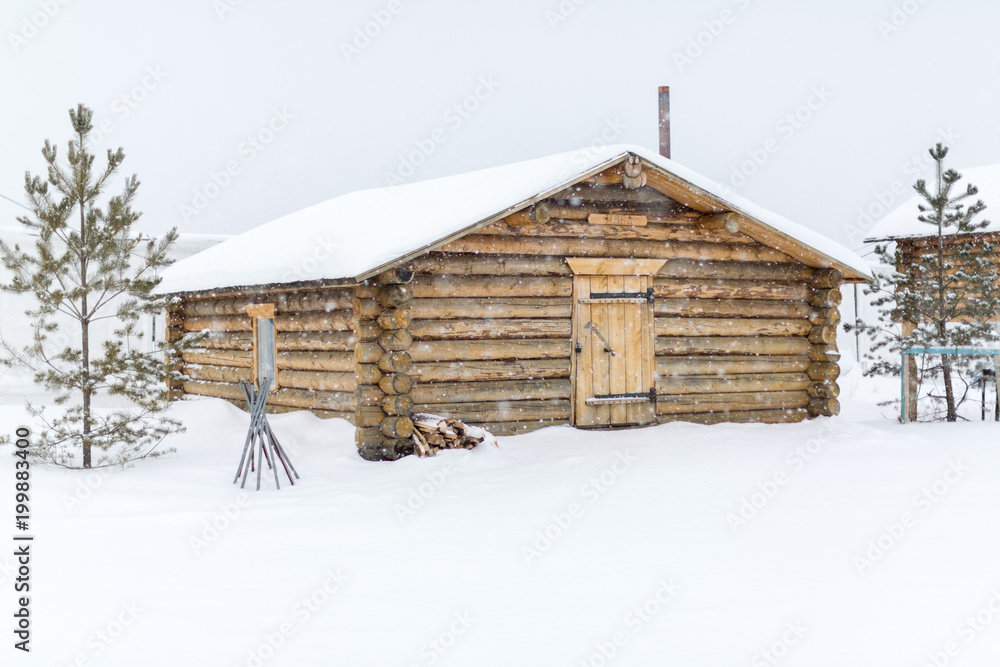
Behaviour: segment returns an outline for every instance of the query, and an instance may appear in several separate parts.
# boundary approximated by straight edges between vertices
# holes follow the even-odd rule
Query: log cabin
[[[181,369],[187,378],[175,393],[219,397],[244,405],[237,381],[271,378],[270,411],[309,410],[322,417],[340,417],[354,423],[359,454],[368,460],[393,460],[412,452],[412,413],[422,412],[460,419],[506,436],[562,423],[582,428],[632,427],[673,421],[786,423],[839,413],[837,336],[841,283],[869,280],[869,267],[853,253],[810,230],[764,210],[657,153],[633,146],[605,146],[439,179],[349,194],[258,227],[167,269],[157,290],[169,298],[167,340],[208,331],[200,345],[183,353]]]

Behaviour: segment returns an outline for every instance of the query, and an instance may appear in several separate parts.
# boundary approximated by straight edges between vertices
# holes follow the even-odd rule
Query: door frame
[[[578,356],[575,349],[575,344],[581,337],[580,327],[583,326],[578,317],[578,278],[601,276],[619,276],[628,277],[647,276],[652,280],[668,259],[605,258],[601,257],[567,257],[566,261],[573,274],[573,285],[571,319],[571,406],[570,422],[573,426],[577,426],[578,413],[577,404],[577,388]],[[653,355],[653,380],[655,384],[655,330],[654,332],[652,349],[648,352]]]

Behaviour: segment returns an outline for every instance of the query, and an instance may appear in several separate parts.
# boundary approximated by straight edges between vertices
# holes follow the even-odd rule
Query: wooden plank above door
[[[586,257],[588,258],[567,257],[566,261],[574,274],[583,275],[611,275],[624,276],[655,275],[668,260],[662,259],[609,258]]]

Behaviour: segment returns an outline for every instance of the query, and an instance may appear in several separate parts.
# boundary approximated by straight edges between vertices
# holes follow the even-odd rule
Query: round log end
[[[388,438],[409,438],[413,432],[413,422],[409,417],[401,416],[386,417],[381,423],[381,432]]]
[[[411,377],[404,373],[394,373],[383,377],[379,384],[380,389],[387,395],[397,395],[410,393],[414,385]]]

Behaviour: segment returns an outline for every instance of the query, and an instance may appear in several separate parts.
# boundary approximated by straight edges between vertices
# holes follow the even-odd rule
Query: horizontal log
[[[408,416],[413,413],[414,403],[412,398],[406,394],[400,395],[388,395],[381,401],[381,408],[387,415],[398,416]]]
[[[755,373],[790,373],[805,372],[811,363],[808,356],[729,355],[725,356],[682,357],[656,357],[656,373],[662,378],[673,376],[727,376]]]
[[[506,401],[439,403],[428,405],[428,411],[443,417],[458,419],[471,424],[477,424],[481,422],[515,422],[549,420],[564,420],[570,417],[570,399],[561,399]],[[416,409],[419,413],[423,408],[417,403]]]
[[[665,278],[684,279],[741,280],[749,280],[761,282],[775,282],[806,283],[814,271],[811,267],[796,263],[772,263],[707,261],[694,259],[670,259],[661,269],[657,275]]]
[[[477,253],[449,253],[433,252],[417,258],[412,263],[416,272],[428,274],[479,275],[497,276],[514,275],[540,276],[572,276],[563,256],[513,255],[504,255]],[[664,278],[726,280],[750,280],[762,282],[807,283],[815,269],[798,263],[777,263],[734,261],[710,261],[703,259],[669,259],[661,269],[658,275]]]
[[[654,313],[658,316],[675,315],[684,316],[717,317],[736,316],[748,318],[803,319],[816,309],[801,301],[785,301],[754,299],[708,299],[686,298],[662,298],[654,300]]]
[[[810,350],[809,357],[814,361],[818,361],[837,362],[842,357],[835,342],[827,345],[813,345]]]
[[[790,355],[797,356],[809,354],[812,346],[805,337],[723,337],[656,337],[655,347],[657,355],[722,355],[726,354],[745,355],[755,354],[766,355]]]
[[[834,381],[826,381],[812,384],[807,390],[810,396],[814,398],[837,398],[840,394],[840,386]]]
[[[184,364],[181,369],[182,373],[193,380],[201,380],[215,382],[236,383],[241,381],[252,382],[253,374],[249,367],[245,368],[230,366],[200,365],[192,365]],[[241,395],[237,389],[237,395]]]
[[[378,336],[378,342],[381,348],[388,352],[405,351],[409,349],[413,341],[412,336],[406,329],[386,330]]]
[[[805,408],[811,399],[806,391],[781,391],[716,394],[698,394],[657,397],[657,415],[713,412],[714,413],[738,412],[752,410]]]
[[[414,259],[412,265],[417,273],[467,276],[478,275],[500,276],[511,275],[544,276],[570,276],[571,272],[562,257],[540,257],[533,255],[505,255],[450,253],[433,252]]]
[[[355,430],[355,443],[361,448],[367,445],[378,445],[385,441],[386,437],[379,427],[360,427]]]
[[[740,280],[681,280],[665,279],[657,277],[653,283],[656,298],[751,299],[795,301],[804,301],[809,298],[810,292],[806,285],[798,284],[780,284]]]
[[[285,387],[293,387],[312,390],[354,392],[357,382],[355,372],[298,371],[285,370],[278,370],[278,385]]]
[[[383,272],[375,277],[375,282],[380,285],[404,284],[409,283],[413,276],[413,272],[411,268],[406,266],[399,266]]]
[[[494,359],[524,359],[567,358],[571,356],[572,348],[571,341],[567,338],[559,340],[545,339],[523,340],[514,339],[508,340],[449,340],[417,341],[409,351],[413,360],[418,362],[431,361],[479,360]]]
[[[568,378],[570,374],[570,359],[536,359],[532,360],[467,361],[459,362],[429,362],[415,363],[410,373],[415,383],[434,382],[484,381],[507,380],[514,378],[519,380]]]
[[[833,289],[823,289],[813,290],[810,294],[808,298],[809,303],[814,306],[824,308],[834,308],[840,305],[842,301],[842,295],[839,289],[835,288]]]
[[[280,332],[276,333],[276,344],[277,350],[313,351],[352,351],[356,343],[356,338],[353,332],[347,331],[301,332]]]
[[[409,285],[385,285],[379,289],[375,296],[377,300],[384,308],[395,308],[406,305],[412,301],[413,294]]]
[[[409,417],[403,416],[389,416],[381,422],[380,427],[383,433],[389,438],[398,438],[402,439],[409,438],[413,432],[413,422]]]
[[[807,370],[808,376],[814,380],[834,380],[838,378],[840,373],[840,368],[838,364],[833,362],[813,362]]]
[[[781,392],[806,390],[813,381],[804,373],[765,373],[761,374],[744,374],[722,377],[688,377],[660,378],[656,384],[658,396],[715,393],[723,394],[749,392],[768,392],[777,391]]]
[[[372,320],[359,320],[354,323],[354,332],[358,341],[363,342],[369,342],[376,341],[383,331],[376,321]]]
[[[181,356],[183,362],[187,364],[202,364],[224,366],[231,366],[251,368],[252,364],[252,352],[243,350],[234,350],[214,349],[210,350],[196,349],[188,352],[183,352]]]
[[[808,338],[813,344],[820,345],[827,345],[837,340],[837,327],[833,325],[821,325],[812,327],[808,334]]]
[[[510,436],[523,434],[527,433],[551,426],[556,426],[565,425],[569,423],[568,419],[554,419],[552,420],[540,420],[524,422],[477,422],[476,425],[480,426],[496,436]]]
[[[353,411],[333,411],[329,410],[309,409],[309,413],[322,419],[329,419],[336,418],[343,419],[353,425],[356,425],[356,413]],[[266,407],[267,414],[282,414],[305,411],[307,409],[290,406],[271,405],[269,402]],[[234,405],[242,410],[247,411],[246,401],[241,399],[233,399],[225,398],[226,401]]]
[[[386,375],[379,381],[378,385],[381,391],[387,395],[397,395],[409,393],[413,389],[414,385],[411,377],[405,373],[392,373]]]
[[[380,406],[362,406],[357,409],[355,421],[357,427],[366,428],[377,428],[387,416]]]
[[[354,366],[355,380],[355,384],[377,384],[382,381],[383,374],[381,369],[375,364],[357,364]]]
[[[599,225],[563,220],[554,220],[546,224],[526,224],[513,229],[508,229],[496,223],[479,230],[478,234],[493,235],[509,234],[515,237],[540,238],[560,238],[619,239],[654,241],[660,242],[671,241],[727,243],[757,243],[743,234],[728,232],[724,229],[710,230],[703,229],[694,224],[669,224],[625,225]]]
[[[433,404],[442,403],[470,403],[488,401],[518,401],[538,399],[569,398],[572,392],[571,383],[567,378],[563,380],[508,380],[488,382],[460,382],[422,383],[414,386],[410,394],[419,411],[434,412]]]
[[[309,391],[300,389],[280,387],[270,393],[268,400],[269,404],[308,409],[315,409],[342,412],[353,412],[355,408],[355,397],[353,392]],[[185,393],[232,399],[242,399],[243,397],[238,386],[230,383],[191,380],[184,383],[184,389]]]
[[[380,327],[386,330],[404,329],[408,326],[411,319],[411,312],[409,307],[401,307],[386,310],[380,313],[376,321]]]
[[[411,313],[413,319],[450,319],[474,317],[485,317],[495,319],[526,318],[570,318],[572,311],[572,301],[570,297],[538,298],[529,297],[453,298],[418,298],[413,301]]]
[[[502,254],[525,254],[557,256],[598,257],[673,258],[683,259],[791,263],[797,261],[782,252],[757,244],[666,242],[607,239],[530,238],[507,236],[490,236],[474,234],[466,236],[451,242],[441,249],[447,252],[458,252]]]
[[[830,268],[831,269],[818,269],[813,275],[810,280],[810,284],[817,289],[822,289],[839,288],[842,282],[842,276],[839,270]]]
[[[474,276],[467,277],[461,276],[427,275],[421,274],[411,283],[415,298],[439,297],[445,295],[452,297],[569,297],[572,293],[572,279],[565,278],[538,276],[492,276],[488,277]]]
[[[680,422],[687,422],[707,425],[723,423],[766,423],[770,424],[789,423],[797,423],[803,421],[809,417],[809,413],[805,410],[800,408],[788,409],[749,410],[741,411],[719,412],[684,414],[658,415],[657,423]]]
[[[390,350],[385,352],[378,358],[377,365],[384,373],[407,373],[412,367],[412,356],[406,351],[394,350]]]
[[[808,404],[807,409],[811,415],[818,416],[837,416],[840,412],[840,402],[835,398],[814,398]]]
[[[379,386],[366,385],[358,384],[355,391],[356,403],[359,406],[380,406],[385,395]]]
[[[809,313],[808,318],[814,325],[838,324],[841,319],[840,311],[836,308],[812,308]]]
[[[655,319],[656,336],[676,337],[689,336],[802,336],[810,333],[813,326],[806,320],[750,319],[692,318],[663,318],[659,317]]]
[[[569,338],[571,331],[571,321],[567,319],[526,319],[485,320],[481,319],[445,320],[414,320],[408,330],[415,340],[488,339],[509,337],[514,338]]]
[[[275,316],[275,327],[278,332],[333,331],[350,331],[353,323],[353,315],[349,310],[329,312],[308,312]],[[189,331],[250,331],[252,327],[251,317],[247,316],[217,316],[215,317],[191,317],[184,320],[184,328]]]
[[[251,304],[275,303],[277,312],[328,311],[340,309],[351,310],[353,302],[353,291],[350,287],[320,291],[283,293],[249,296],[242,298],[233,298],[185,300],[183,307],[183,314],[192,316],[246,315],[245,306]]]
[[[382,305],[374,298],[355,298],[353,308],[354,315],[357,320],[374,320],[379,316],[383,309]]]
[[[377,363],[378,361],[385,352],[376,341],[369,341],[365,342],[359,342],[354,346],[355,358],[356,362],[364,364]]]
[[[724,231],[734,235],[740,230],[740,216],[732,212],[725,212],[716,214],[706,215],[699,220],[698,223],[699,228],[711,232],[720,232]]]

